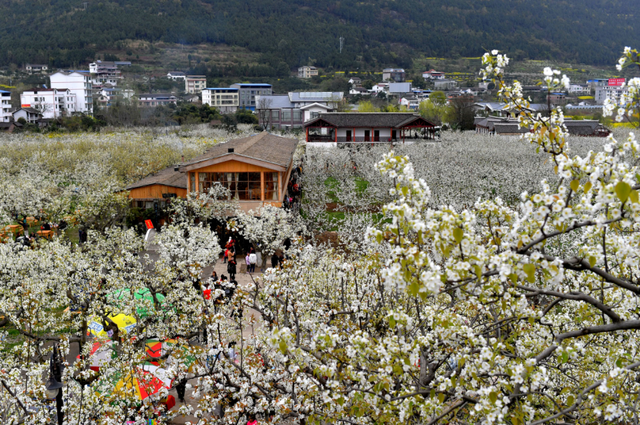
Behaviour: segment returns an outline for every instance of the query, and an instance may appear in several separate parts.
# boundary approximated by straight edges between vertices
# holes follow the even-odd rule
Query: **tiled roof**
[[[229,155],[239,156],[274,164],[284,167],[288,167],[291,162],[295,151],[298,144],[298,140],[273,135],[263,131],[262,133],[245,138],[235,139],[229,141],[215,146],[200,156],[184,164],[185,167],[217,158]],[[233,152],[228,151],[233,148]]]
[[[125,188],[128,190],[153,185],[162,185],[187,189],[187,175],[179,171],[175,171],[175,167],[171,166],[145,178]]]
[[[318,120],[323,120],[332,125],[339,127],[373,127],[378,127],[397,128],[407,124],[413,120],[422,118],[418,114],[410,113],[391,113],[377,112],[371,113],[349,112],[337,112],[335,113],[322,113],[315,119],[307,122],[303,125],[306,127],[314,123]]]

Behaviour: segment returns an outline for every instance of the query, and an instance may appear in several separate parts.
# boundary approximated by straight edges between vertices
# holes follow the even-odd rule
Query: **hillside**
[[[115,48],[121,50],[124,58],[127,47],[125,40],[160,41],[185,44],[216,43],[239,47],[262,54],[261,62],[279,74],[299,65],[312,63],[322,67],[371,69],[392,65],[410,68],[414,55],[451,58],[480,56],[484,50],[496,48],[507,51],[516,59],[554,59],[587,64],[610,64],[616,60],[623,47],[640,39],[640,28],[633,26],[636,12],[635,2],[616,0],[416,0],[343,0],[337,1],[303,0],[107,0],[67,0],[8,0],[0,3],[0,66],[21,65],[28,62],[45,63],[61,67],[78,65],[94,58],[96,52]],[[339,37],[344,37],[344,49],[339,53]]]

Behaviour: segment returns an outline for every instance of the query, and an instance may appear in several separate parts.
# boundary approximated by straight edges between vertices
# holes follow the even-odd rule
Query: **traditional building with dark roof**
[[[168,199],[178,197],[185,198],[187,193],[187,176],[179,171],[179,167],[172,166],[145,178],[125,188],[129,191],[129,197],[133,202],[135,206],[143,208],[152,208],[155,201]]]
[[[306,141],[313,143],[347,143],[370,142],[388,142],[409,141],[435,138],[439,128],[417,114],[411,113],[371,113],[339,112],[321,114],[316,118],[304,124],[306,131]]]

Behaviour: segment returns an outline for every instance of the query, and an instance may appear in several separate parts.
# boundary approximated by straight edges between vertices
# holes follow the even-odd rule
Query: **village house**
[[[56,119],[62,117],[69,116],[78,111],[78,100],[76,94],[67,89],[62,89],[52,88],[48,89],[40,88],[32,88],[34,89],[24,91],[21,95],[21,108],[32,108],[40,112],[44,119]]]
[[[226,143],[214,146],[202,155],[182,164],[179,170],[187,175],[187,192],[204,192],[217,183],[229,189],[231,199],[237,199],[243,211],[255,211],[262,206],[269,204],[281,208],[287,193],[287,184],[292,174],[294,154],[298,145],[298,140],[273,135],[265,132],[249,137],[231,140]]]
[[[318,75],[318,70],[316,67],[312,66],[303,66],[298,68],[298,77],[300,78],[307,79]]]
[[[115,62],[111,61],[104,61],[97,60],[97,61],[89,64],[89,71],[91,75],[93,86],[102,86],[106,84],[109,84],[113,86],[117,86],[118,82],[122,77],[121,72]]]
[[[362,81],[360,77],[350,77],[350,79],[348,81],[350,85],[354,88],[357,88],[362,86]]]
[[[321,114],[316,118],[304,124],[307,143],[328,144],[333,145],[343,143],[378,142],[398,142],[434,139],[439,128],[427,121],[419,115],[414,113],[385,113],[336,112]]]
[[[405,78],[405,70],[401,68],[385,68],[382,72],[382,77],[383,81],[404,82]]]
[[[185,72],[173,71],[167,74],[167,78],[173,80],[173,81],[177,81],[180,80],[185,81],[186,77]]]
[[[51,88],[61,90],[68,90],[71,94],[75,95],[75,104],[72,109],[70,106],[67,111],[93,115],[93,88],[91,78],[87,71],[73,71],[55,73],[50,76]]]
[[[21,119],[24,119],[26,123],[33,124],[40,123],[43,117],[41,112],[33,108],[26,108],[20,108],[12,112],[12,120],[17,122]]]
[[[9,122],[11,119],[11,92],[3,90],[0,90],[0,122]]]
[[[132,206],[144,209],[150,209],[154,208],[154,203],[160,203],[162,207],[169,199],[178,197],[185,198],[187,194],[187,177],[185,173],[180,172],[178,166],[172,166],[145,178],[127,187],[126,190],[129,191],[129,198],[132,202]]]
[[[449,79],[436,79],[438,80],[434,80],[434,89],[439,90],[451,90],[456,88],[458,84],[457,81]]]
[[[216,108],[220,113],[234,113],[237,111],[239,104],[239,88],[207,88],[202,91],[202,103]]]
[[[239,108],[243,108],[248,110],[255,111],[256,107],[256,96],[267,96],[272,94],[272,85],[264,83],[236,83],[229,86],[232,88],[237,88],[239,95]]]
[[[531,131],[527,128],[520,127],[518,119],[506,117],[475,117],[474,122],[476,133],[483,134],[506,136],[520,135]],[[577,120],[565,119],[564,124],[569,134],[576,136],[599,137],[605,137],[610,134],[610,130],[606,128],[596,120]]]
[[[616,79],[600,80],[597,81],[595,87],[595,102],[600,105],[604,104],[605,100],[608,98],[618,98],[624,93],[628,92],[628,88],[625,87],[626,79],[624,78],[614,78]]]
[[[46,73],[48,70],[48,65],[42,64],[27,64],[25,65],[25,69],[29,74],[38,73]]]
[[[177,104],[177,99],[175,95],[164,93],[159,93],[155,94],[147,93],[143,93],[138,95],[139,106],[144,107],[154,107],[162,105]]]
[[[187,75],[185,78],[185,93],[196,94],[201,93],[206,87],[206,76],[202,75]]]
[[[445,73],[436,71],[432,69],[424,72],[423,71],[422,76],[424,80],[440,80],[445,79]]]
[[[260,123],[264,128],[275,129],[300,128],[304,122],[314,118],[319,114],[336,110],[343,100],[344,96],[343,92],[291,92],[286,95],[256,96],[256,109]]]
[[[579,95],[587,95],[591,94],[591,88],[586,84],[570,84],[568,91],[570,94]]]

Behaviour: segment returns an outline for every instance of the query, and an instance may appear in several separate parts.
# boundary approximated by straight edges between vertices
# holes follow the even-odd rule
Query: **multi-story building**
[[[202,103],[216,108],[220,113],[234,113],[237,111],[239,104],[239,88],[207,88],[202,91]]]
[[[318,75],[318,71],[316,67],[312,66],[303,66],[298,68],[298,77],[301,78],[310,78]]]
[[[61,89],[53,88],[47,89],[36,88],[25,91],[21,94],[21,108],[32,108],[41,113],[44,119],[54,119],[71,115],[76,112],[82,112],[77,110],[78,101],[76,93],[67,88]]]
[[[432,68],[431,70],[423,72],[422,75],[423,79],[427,80],[444,79],[445,79],[445,73],[443,72],[436,71]]]
[[[285,95],[258,96],[256,99],[256,109],[260,123],[263,127],[271,129],[280,129],[297,128],[302,127],[303,123],[316,117],[322,113],[335,111],[343,100],[344,93],[340,92],[291,92]]]
[[[385,68],[387,69],[383,69],[383,81],[385,81],[404,82],[405,78],[405,70],[400,68],[396,69],[397,68]]]
[[[48,65],[42,64],[26,64],[25,66],[25,70],[30,74],[47,72],[48,68]]]
[[[256,96],[267,96],[272,94],[272,87],[270,84],[258,83],[237,83],[230,86],[233,88],[237,88],[239,91],[239,107],[253,111],[256,109]]]
[[[113,86],[117,86],[118,82],[122,77],[121,72],[115,62],[109,61],[103,61],[97,60],[97,61],[88,65],[92,80],[92,84],[101,86],[105,84],[110,84]]]
[[[185,79],[185,92],[193,94],[201,93],[206,87],[206,76],[202,75],[187,75]]]
[[[67,89],[76,96],[76,104],[73,111],[86,114],[93,114],[93,99],[92,94],[93,88],[91,78],[88,72],[84,71],[71,71],[67,72],[58,72],[50,76],[51,84],[51,89],[65,90]]]
[[[174,71],[167,73],[167,78],[172,80],[175,81],[180,80],[185,81],[186,76],[184,72]]]
[[[144,93],[138,95],[139,105],[143,107],[154,107],[162,105],[167,105],[171,103],[177,104],[177,97],[173,95],[169,94],[156,94]]]
[[[11,93],[8,91],[0,90],[0,122],[9,122],[12,116],[10,112],[11,108]]]

